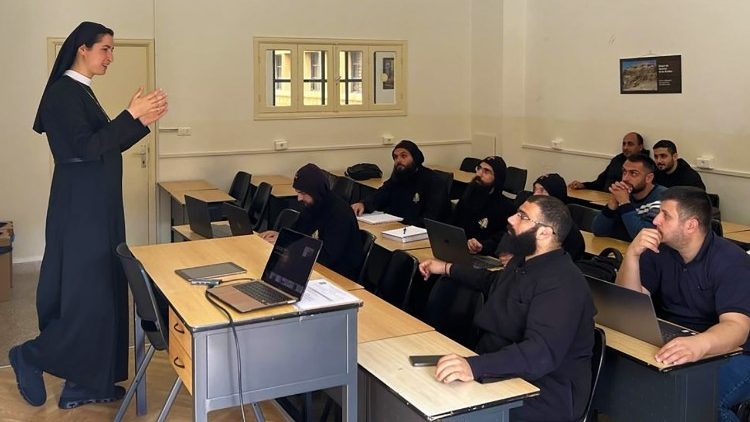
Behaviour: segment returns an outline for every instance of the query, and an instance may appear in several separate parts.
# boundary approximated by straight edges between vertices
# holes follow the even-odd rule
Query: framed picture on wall
[[[673,93],[681,93],[681,55],[673,55],[671,56],[666,56],[631,58],[620,59],[620,94],[650,94]]]

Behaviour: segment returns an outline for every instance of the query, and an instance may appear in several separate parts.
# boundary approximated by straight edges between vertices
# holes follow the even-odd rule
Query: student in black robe
[[[21,395],[30,405],[41,406],[46,400],[46,390],[42,376],[45,372],[66,380],[59,401],[60,408],[72,408],[83,404],[116,400],[124,396],[124,389],[114,384],[127,379],[128,315],[127,284],[114,248],[125,239],[122,194],[122,153],[149,133],[148,125],[162,117],[167,111],[166,95],[160,90],[143,96],[140,88],[133,97],[127,109],[110,121],[90,87],[92,76],[105,74],[113,58],[113,31],[99,24],[84,21],[66,39],[57,58],[42,97],[33,127],[37,133],[46,133],[55,164],[46,222],[46,243],[37,292],[39,336],[11,349],[9,355]]]
[[[314,164],[308,163],[297,171],[292,186],[297,192],[297,200],[305,206],[292,229],[311,236],[317,230],[318,238],[324,243],[317,261],[323,265],[352,280],[356,280],[362,263],[362,240],[354,212],[344,200],[330,189],[327,179],[322,170]],[[271,242],[275,242],[277,233],[273,231],[267,231],[260,236]]]
[[[371,196],[362,202],[350,205],[357,216],[365,212],[382,211],[397,216],[402,217],[405,224],[423,226],[423,218],[442,220],[449,206],[448,190],[442,188],[438,177],[433,170],[423,166],[424,155],[415,143],[409,140],[403,140],[394,147],[392,154],[394,165],[391,177]]]

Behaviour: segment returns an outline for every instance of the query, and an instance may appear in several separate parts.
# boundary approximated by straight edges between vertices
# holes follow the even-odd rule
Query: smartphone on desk
[[[418,367],[432,366],[436,366],[438,361],[444,355],[413,355],[408,357],[411,365],[411,366]]]

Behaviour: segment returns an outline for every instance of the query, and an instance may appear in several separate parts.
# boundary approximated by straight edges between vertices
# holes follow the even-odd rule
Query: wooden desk
[[[448,166],[436,164],[426,165],[424,166],[431,169],[438,170],[449,173],[453,173],[453,179],[454,181],[466,184],[471,183],[477,173],[463,171],[459,169],[452,168]]]
[[[171,195],[174,196],[176,192],[188,191],[197,190],[203,190],[218,189],[214,185],[204,180],[186,180],[184,181],[163,181],[158,183],[158,186]]]
[[[230,260],[247,269],[247,274],[226,278],[259,277],[272,246],[255,235],[226,238],[134,247],[133,254],[141,261],[149,275],[170,304],[170,335],[169,354],[174,368],[193,397],[194,421],[207,421],[208,411],[239,405],[239,390],[236,381],[237,367],[234,338],[224,315],[205,299],[206,286],[192,286],[174,273],[175,269]],[[245,402],[255,402],[343,385],[345,399],[343,409],[347,421],[356,421],[357,379],[356,339],[357,307],[309,312],[302,312],[290,304],[242,314],[227,309],[234,319],[241,349],[243,383],[241,390]],[[143,334],[136,323],[137,345],[143,346]]]
[[[435,259],[435,258],[431,249],[432,248],[421,248],[423,249],[418,249],[410,250],[407,252],[417,258],[419,262],[422,262],[429,259]]]
[[[287,198],[292,197],[296,198],[297,194],[296,190],[291,185],[283,184],[278,184],[272,186],[271,194],[278,198]]]
[[[607,349],[594,400],[593,409],[603,412],[615,420],[640,421],[652,420],[667,421],[715,421],[718,404],[716,394],[718,368],[725,363],[728,356],[741,353],[740,349],[727,355],[707,357],[696,363],[669,366],[656,362],[654,357],[659,348],[604,326],[600,326],[606,333]]]
[[[726,234],[723,236],[726,238],[745,243],[750,243],[750,231],[740,231],[742,232],[737,232]]]
[[[235,201],[236,199],[225,192],[217,189],[206,189],[202,190],[177,191],[173,197],[180,206],[185,206],[185,194],[210,204],[215,203],[220,203],[230,201]]]
[[[602,237],[594,236],[593,233],[580,230],[585,242],[585,252],[593,255],[597,255],[604,249],[609,247],[617,249],[624,255],[630,243],[625,241],[608,237]]]
[[[595,203],[603,203],[606,205],[611,195],[610,193],[604,192],[588,189],[575,189],[567,188],[567,195],[572,198],[578,199],[584,201]]]
[[[253,175],[251,179],[251,183],[256,186],[258,186],[264,182],[269,184],[273,186],[280,185],[291,185],[294,181],[289,177],[281,175]]]
[[[394,420],[409,421],[418,419],[455,421],[480,420],[508,421],[508,410],[522,405],[522,399],[539,395],[539,388],[519,378],[488,384],[454,382],[449,384],[439,383],[434,377],[435,367],[411,367],[408,360],[409,355],[454,353],[465,356],[471,356],[476,354],[437,332],[423,333],[359,344],[359,366],[364,369],[366,382],[360,384],[360,389],[365,389],[368,399],[366,421],[379,421]]]
[[[382,232],[389,230],[402,228],[406,226],[399,222],[379,224],[370,224],[359,221],[358,220],[359,228],[367,231],[373,234],[376,238],[376,244],[389,251],[402,250],[410,251],[408,250],[430,248],[430,244],[428,239],[410,242],[402,242],[389,239],[383,237]]]
[[[358,343],[360,344],[372,341],[426,332],[435,331],[432,327],[404,312],[366,290],[361,289],[348,291],[363,301],[363,305],[358,316],[359,320],[358,331]]]
[[[733,233],[746,231],[750,231],[750,226],[742,224],[735,223],[723,221],[721,223],[724,235]]]

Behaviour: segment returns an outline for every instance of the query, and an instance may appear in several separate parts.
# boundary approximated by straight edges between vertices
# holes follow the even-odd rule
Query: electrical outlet
[[[552,144],[552,148],[557,150],[562,149],[562,147],[563,139],[558,137],[559,138],[556,138],[552,139],[551,144]]]
[[[180,136],[191,136],[191,127],[178,127],[177,130],[177,135]]]
[[[392,145],[393,143],[393,136],[389,134],[386,134],[382,136],[382,141],[383,145]]]
[[[696,166],[700,168],[707,169],[712,169],[714,166],[714,157],[712,156],[699,156],[696,160]]]
[[[278,151],[285,150],[289,147],[288,146],[287,141],[283,139],[279,139],[274,141],[274,149]]]

